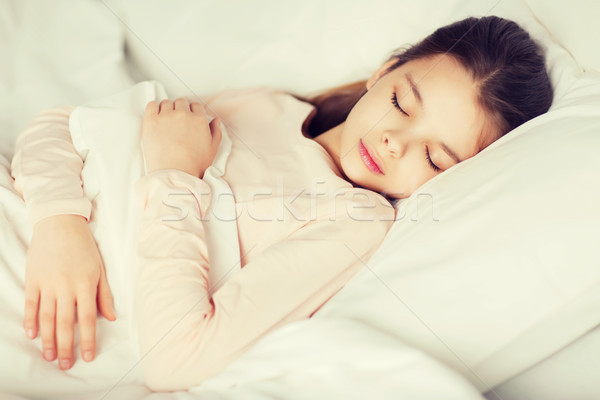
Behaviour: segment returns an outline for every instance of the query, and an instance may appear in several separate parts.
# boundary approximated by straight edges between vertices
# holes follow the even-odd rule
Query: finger
[[[189,104],[187,100],[183,98],[177,98],[174,103],[174,109],[177,110],[191,111],[190,105]]]
[[[151,101],[147,103],[145,110],[145,114],[151,115],[155,115],[158,114],[159,110],[159,103],[156,101]]]
[[[96,306],[96,300],[94,295],[88,291],[78,296],[77,302],[77,312],[80,335],[80,345],[82,358],[88,362],[94,360],[95,350],[95,341],[97,317]]]
[[[55,334],[56,299],[55,299],[54,295],[45,295],[42,291],[40,300],[39,321],[39,328],[42,340],[43,357],[48,361],[53,361],[56,357]]]
[[[73,364],[73,346],[75,307],[75,298],[68,296],[61,296],[57,298],[56,318],[57,323],[56,338],[58,350],[59,367],[63,370],[69,369]]]
[[[34,339],[37,335],[37,324],[39,304],[39,298],[40,294],[39,289],[37,286],[30,285],[26,285],[25,298],[24,326],[26,334],[30,339]]]
[[[168,99],[165,99],[161,101],[159,105],[159,113],[168,112],[172,111],[173,109],[173,103],[172,101]]]
[[[112,321],[116,320],[116,313],[114,307],[114,299],[111,293],[109,285],[107,280],[105,268],[101,265],[100,277],[97,290],[97,298],[98,308],[103,316],[109,320]]]
[[[206,114],[206,111],[204,105],[198,102],[193,102],[190,104],[190,108],[193,113],[199,113]]]
[[[222,139],[222,133],[221,128],[220,121],[218,118],[214,118],[210,123],[210,128],[212,135],[212,140],[211,145],[213,152],[213,154],[216,154],[219,145]]]

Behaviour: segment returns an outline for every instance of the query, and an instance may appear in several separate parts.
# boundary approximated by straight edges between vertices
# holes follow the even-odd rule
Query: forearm
[[[208,279],[209,259],[203,224],[199,217],[204,216],[210,197],[210,190],[207,184],[201,180],[179,170],[160,170],[141,178],[135,185],[136,194],[141,210],[137,243],[138,269],[135,297],[135,320],[138,327],[140,352],[143,358],[142,367],[150,388],[161,390],[160,382],[175,381],[162,375],[168,371],[181,377],[190,375],[191,371],[186,371],[186,363],[189,359],[189,348],[203,341],[205,323],[215,311],[208,296]]]
[[[91,203],[83,194],[81,175],[84,161],[74,148],[69,129],[69,118],[74,106],[62,106],[42,111],[32,118],[16,140],[15,151],[11,164],[11,174],[14,179],[14,187],[20,193],[24,200],[29,213],[29,219],[33,226],[42,219],[50,216],[64,214],[73,214],[82,216],[88,220],[91,212]]]

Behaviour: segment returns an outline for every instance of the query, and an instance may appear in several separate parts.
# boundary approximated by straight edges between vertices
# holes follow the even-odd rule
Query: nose
[[[391,156],[395,158],[399,158],[403,156],[406,150],[407,145],[406,138],[402,136],[399,132],[385,131],[383,134],[382,139],[384,147]]]

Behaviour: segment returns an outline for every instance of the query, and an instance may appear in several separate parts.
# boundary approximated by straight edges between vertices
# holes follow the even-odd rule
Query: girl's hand
[[[190,104],[184,98],[178,98],[173,102],[167,99],[160,102],[152,101],[147,104],[141,130],[142,142],[148,173],[156,170],[167,169],[177,169],[199,178],[203,177],[205,170],[213,163],[222,134],[216,117],[208,124],[208,117],[205,109],[200,103],[194,102]]]
[[[104,266],[94,238],[90,231],[85,218],[81,216],[64,214],[45,218],[35,224],[26,262],[25,307],[24,327],[28,336],[32,339],[37,336],[38,318],[42,341],[44,358],[48,361],[53,361],[58,353],[60,369],[69,369],[73,364],[73,340],[76,308],[80,332],[81,355],[84,360],[92,362],[95,352],[95,333],[97,312],[96,301],[101,313],[112,322],[116,319],[111,292],[106,277]]]

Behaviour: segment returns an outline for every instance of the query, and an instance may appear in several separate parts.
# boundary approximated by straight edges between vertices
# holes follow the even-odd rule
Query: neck
[[[341,151],[341,135],[343,127],[345,123],[341,123],[316,137],[314,140],[319,144],[327,151],[337,167],[340,173],[345,180],[349,180],[344,173],[342,168],[340,155]]]

